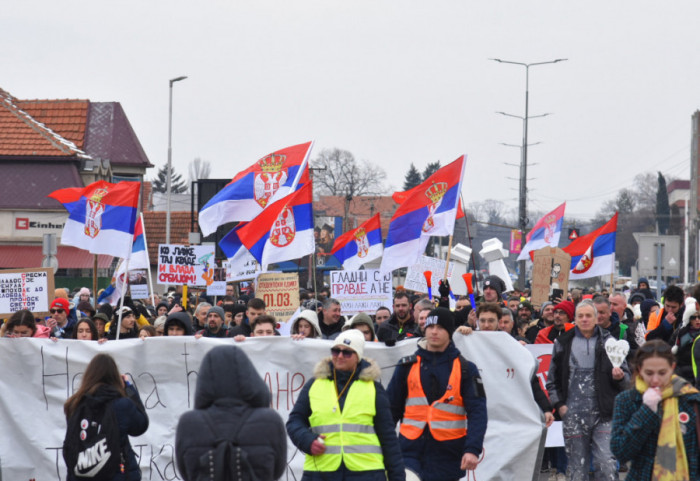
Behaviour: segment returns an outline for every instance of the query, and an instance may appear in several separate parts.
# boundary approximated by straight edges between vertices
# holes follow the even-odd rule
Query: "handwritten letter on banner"
[[[174,463],[175,432],[179,416],[192,408],[199,367],[203,357],[212,347],[223,344],[235,345],[245,351],[271,391],[272,406],[286,420],[305,382],[311,378],[314,365],[328,354],[332,341],[313,339],[294,341],[286,337],[250,338],[241,343],[223,339],[183,337],[153,337],[143,341],[136,339],[108,342],[102,345],[92,341],[51,340],[30,338],[0,339],[0,425],[4,428],[0,440],[0,457],[3,480],[66,480],[66,474],[61,449],[66,427],[63,411],[64,401],[80,386],[82,373],[90,359],[99,351],[114,355],[121,370],[129,376],[138,389],[150,419],[149,429],[144,435],[131,439],[145,480],[168,480],[183,479]],[[535,364],[531,354],[506,333],[475,333],[470,336],[455,335],[456,346],[480,368],[487,396],[489,419],[483,458],[476,471],[477,478],[496,480],[529,479],[539,467],[536,463],[538,444],[543,432],[540,414],[534,401],[529,383]],[[416,351],[416,340],[408,340],[390,348],[378,343],[368,343],[363,356],[376,360],[382,368],[382,383],[387,386],[398,359]],[[287,456],[288,468],[283,480],[299,480],[305,456],[290,443]]]
[[[157,284],[204,286],[209,286],[213,282],[214,268],[214,246],[210,245],[196,246],[161,244],[158,251],[158,269]]]
[[[378,307],[385,307],[392,309],[393,305],[391,279],[391,272],[383,276],[379,270],[367,270],[347,271],[343,270],[330,272],[331,284],[331,297],[340,300],[343,314],[355,314],[362,312],[374,314]]]

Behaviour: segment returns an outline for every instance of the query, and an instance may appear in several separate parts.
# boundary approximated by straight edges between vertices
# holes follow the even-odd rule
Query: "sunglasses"
[[[700,319],[700,315],[691,315],[690,317],[689,315],[689,320],[692,321]]]
[[[335,348],[331,348],[331,352],[332,356],[341,356],[341,355],[346,358],[351,358],[354,353],[354,351],[350,350],[341,349],[334,347]]]
[[[50,309],[50,313],[57,313],[61,314],[64,313],[64,309]]]

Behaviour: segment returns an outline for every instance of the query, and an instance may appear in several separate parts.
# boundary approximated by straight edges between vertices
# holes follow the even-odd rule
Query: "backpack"
[[[217,427],[206,412],[204,416],[211,431],[218,437],[208,451],[199,458],[198,468],[196,481],[258,481],[248,458],[248,453],[238,445],[237,440],[239,431],[243,423],[239,424],[238,428],[232,435],[226,432],[226,437],[232,437],[234,441],[220,437]]]
[[[87,398],[78,407],[67,422],[67,429],[63,444],[63,457],[70,475],[74,476],[78,480],[109,481],[122,470],[125,462],[121,448],[119,427],[111,402],[97,403]]]

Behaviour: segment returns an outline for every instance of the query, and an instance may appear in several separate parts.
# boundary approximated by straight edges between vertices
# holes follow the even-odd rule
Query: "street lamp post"
[[[516,62],[493,58],[491,60],[502,63],[517,65],[525,67],[526,75],[525,104],[525,113],[523,118],[523,137],[521,155],[519,192],[519,227],[523,236],[527,227],[527,177],[528,129],[529,109],[529,68],[540,65],[552,64],[568,60],[566,59],[556,59],[551,61],[530,63]],[[525,260],[519,262],[519,270],[518,287],[521,291],[525,285]],[[544,113],[542,116],[548,115]],[[504,114],[510,116],[514,115]]]
[[[166,194],[167,201],[166,222],[166,244],[170,244],[171,211],[171,187],[172,165],[172,109],[173,87],[174,83],[188,78],[185,76],[181,76],[169,80],[169,116],[168,139],[168,156],[167,161]]]

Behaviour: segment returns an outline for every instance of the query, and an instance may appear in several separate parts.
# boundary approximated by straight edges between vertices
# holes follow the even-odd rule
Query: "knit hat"
[[[427,328],[432,325],[438,325],[445,329],[451,338],[455,330],[454,316],[453,316],[452,312],[445,308],[439,307],[430,311],[426,319],[425,328]]]
[[[362,359],[365,342],[364,334],[360,331],[356,329],[351,329],[346,331],[341,332],[335,340],[333,347],[341,345],[349,348],[356,352],[360,361]]]
[[[67,313],[70,309],[68,300],[64,298],[56,298],[51,304],[50,309],[59,308],[57,309],[62,309]]]
[[[495,275],[491,275],[486,278],[483,284],[483,289],[490,288],[494,289],[497,293],[500,300],[505,289],[505,284],[501,278]]]
[[[86,287],[84,287],[80,289],[78,294],[81,295],[86,295],[90,296],[90,290]]]
[[[153,326],[157,329],[159,328],[163,328],[167,319],[167,316],[166,316],[162,315],[164,316],[159,316],[154,322]]]
[[[689,324],[689,319],[691,315],[697,315],[697,302],[695,298],[689,297],[685,299],[685,308],[682,320],[682,326],[684,327]]]
[[[219,306],[211,306],[208,312],[208,315],[213,313],[218,315],[221,319],[222,321],[225,320],[225,314],[223,308]]]
[[[105,313],[99,312],[92,317],[93,321],[97,320],[95,319],[99,319],[102,320],[106,325],[109,321],[109,319]]]
[[[370,329],[372,334],[372,339],[373,341],[376,337],[374,326],[374,324],[372,320],[368,314],[361,312],[352,317],[349,328],[354,328],[358,324],[363,324],[367,325]]]
[[[560,309],[564,311],[567,315],[569,319],[569,322],[573,322],[575,318],[575,307],[572,301],[563,301],[553,307],[555,311]]]

